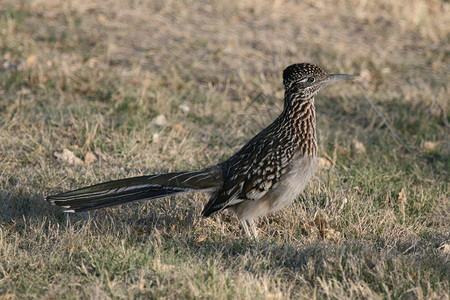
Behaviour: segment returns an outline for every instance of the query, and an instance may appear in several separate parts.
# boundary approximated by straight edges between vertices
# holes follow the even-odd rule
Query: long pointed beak
[[[322,81],[322,85],[325,86],[326,86],[342,81],[351,80],[355,79],[355,77],[350,75],[344,74],[330,74],[332,75],[328,75],[328,77]]]

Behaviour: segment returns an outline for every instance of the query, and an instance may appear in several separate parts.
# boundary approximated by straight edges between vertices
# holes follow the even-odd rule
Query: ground
[[[0,298],[142,298],[279,299],[292,298],[449,299],[450,285],[449,121],[450,25],[450,2],[437,0],[315,1],[229,1],[102,1],[0,0]],[[66,214],[44,201],[44,196],[108,180],[160,172],[190,170],[212,165],[228,157],[281,112],[283,101],[282,71],[287,65],[299,62],[313,62],[331,73],[355,74],[364,91],[407,145],[426,158],[409,153],[393,137],[355,84],[345,83],[325,89],[316,99],[320,168],[300,198],[287,209],[257,221],[261,240],[256,242],[245,237],[236,219],[225,214],[203,220],[199,217],[208,195],[195,194],[96,211],[92,214]]]

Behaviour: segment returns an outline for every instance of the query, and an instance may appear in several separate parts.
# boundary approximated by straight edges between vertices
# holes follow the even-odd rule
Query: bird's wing
[[[251,141],[229,159],[221,165],[224,173],[224,181],[220,189],[214,193],[203,211],[203,216],[207,217],[226,208],[237,204],[245,200],[252,200],[257,201],[267,193],[271,189],[277,185],[282,175],[286,172],[286,168],[292,159],[293,153],[288,147],[282,147],[279,141],[273,137],[260,137],[259,143],[255,143]]]

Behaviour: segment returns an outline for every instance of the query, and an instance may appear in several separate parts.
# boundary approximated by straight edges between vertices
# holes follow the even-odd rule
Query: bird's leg
[[[244,230],[246,235],[248,236],[246,237],[252,238],[252,235],[251,235],[247,224],[245,219],[241,219],[243,220],[239,220]]]
[[[258,233],[254,223],[253,219],[249,219],[248,221],[247,219],[247,222],[249,226],[255,240],[258,241]]]

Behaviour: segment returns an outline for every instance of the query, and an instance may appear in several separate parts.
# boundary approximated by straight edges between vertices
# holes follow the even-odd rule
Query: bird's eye
[[[308,80],[308,82],[312,83],[313,81],[314,83],[315,79],[314,77],[309,77]]]

